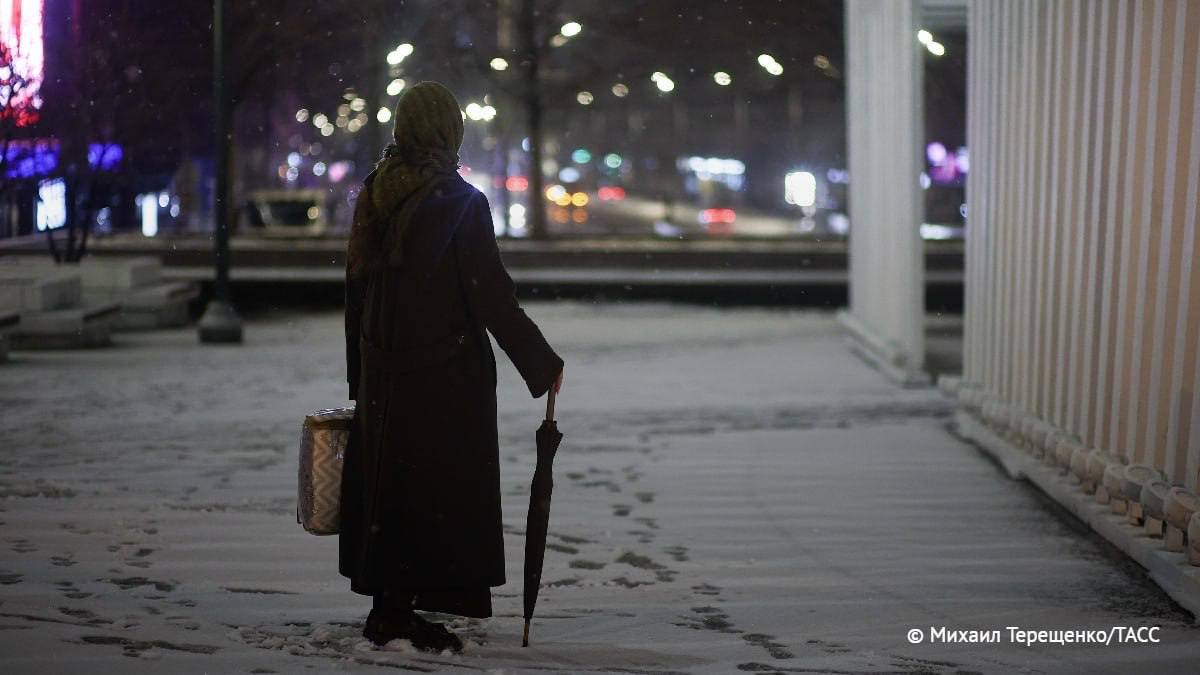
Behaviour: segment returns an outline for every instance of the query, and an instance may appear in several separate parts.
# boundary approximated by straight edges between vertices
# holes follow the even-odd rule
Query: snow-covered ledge
[[[838,312],[837,320],[846,335],[848,344],[851,350],[892,380],[905,387],[922,387],[931,385],[931,379],[928,373],[912,364],[920,362],[894,341],[889,340],[873,331],[850,311]]]
[[[1114,514],[1110,508],[1097,502],[1095,498],[1082,490],[1079,483],[1002,437],[967,410],[960,408],[955,417],[955,433],[975,445],[998,462],[1012,478],[1027,480],[1085,523],[1092,529],[1146,569],[1151,579],[1171,597],[1200,620],[1200,567],[1189,565],[1186,554],[1165,551],[1163,539],[1149,537],[1143,528],[1130,524],[1124,516]]]
[[[8,334],[19,324],[20,318],[20,314],[16,310],[4,309],[0,309],[0,362],[6,361],[10,345],[10,340]]]

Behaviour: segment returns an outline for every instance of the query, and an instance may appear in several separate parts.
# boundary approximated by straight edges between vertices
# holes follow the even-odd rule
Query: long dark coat
[[[498,458],[495,359],[487,333],[491,333],[516,366],[534,398],[546,394],[564,364],[520,307],[496,245],[488,200],[480,192],[455,175],[442,182],[418,208],[405,239],[403,264],[347,282],[346,331],[349,396],[357,401],[357,413],[344,465],[339,570],[351,580],[352,591],[371,595],[396,592],[482,590],[505,583]]]

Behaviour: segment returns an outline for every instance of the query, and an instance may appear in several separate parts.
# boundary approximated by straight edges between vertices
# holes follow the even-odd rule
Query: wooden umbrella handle
[[[545,421],[554,421],[554,410],[556,393],[553,386],[553,384],[548,392]]]

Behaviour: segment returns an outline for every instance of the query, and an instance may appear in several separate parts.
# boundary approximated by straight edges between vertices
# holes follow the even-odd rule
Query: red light
[[[619,187],[606,186],[598,189],[598,196],[601,201],[623,200],[626,197],[624,189]]]
[[[706,209],[701,212],[700,217],[700,221],[705,224],[717,223],[728,224],[734,223],[736,219],[736,214],[733,209],[724,208],[720,209]]]
[[[506,181],[505,185],[508,191],[513,192],[522,192],[528,189],[528,181],[526,177],[522,176],[511,176]]]

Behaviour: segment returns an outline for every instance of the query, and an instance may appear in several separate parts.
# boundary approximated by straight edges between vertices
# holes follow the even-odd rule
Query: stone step
[[[199,293],[199,285],[193,282],[163,281],[161,261],[151,256],[100,258],[90,257],[78,264],[57,265],[47,257],[11,256],[3,259],[3,263],[13,276],[31,274],[74,274],[79,277],[82,288],[80,303],[90,307],[116,303],[122,309],[113,320],[113,330],[142,330],[186,325],[189,318],[188,305]],[[61,309],[72,305],[61,305],[56,307],[43,307],[39,309]]]
[[[119,310],[118,304],[106,304],[36,312],[22,312],[20,322],[11,335],[12,348],[20,350],[69,349],[111,345],[112,326]]]
[[[98,296],[94,298],[97,302],[108,299],[119,304],[120,308],[114,327],[118,331],[179,327],[187,324],[189,319],[189,303],[199,295],[199,285],[194,282],[164,282],[133,289],[108,297]],[[85,289],[85,299],[93,299],[92,295]]]
[[[161,281],[162,264],[158,258],[153,256],[119,257],[87,257],[77,264],[56,264],[50,257],[40,256],[8,256],[4,260],[20,266],[41,269],[63,269],[78,273],[85,288],[92,289],[102,289],[112,292],[118,292],[153,285]]]
[[[13,310],[21,312],[38,312],[69,308],[79,305],[82,299],[82,286],[80,276],[74,272],[38,269],[22,265],[13,265],[6,261],[0,264],[0,310]]]

